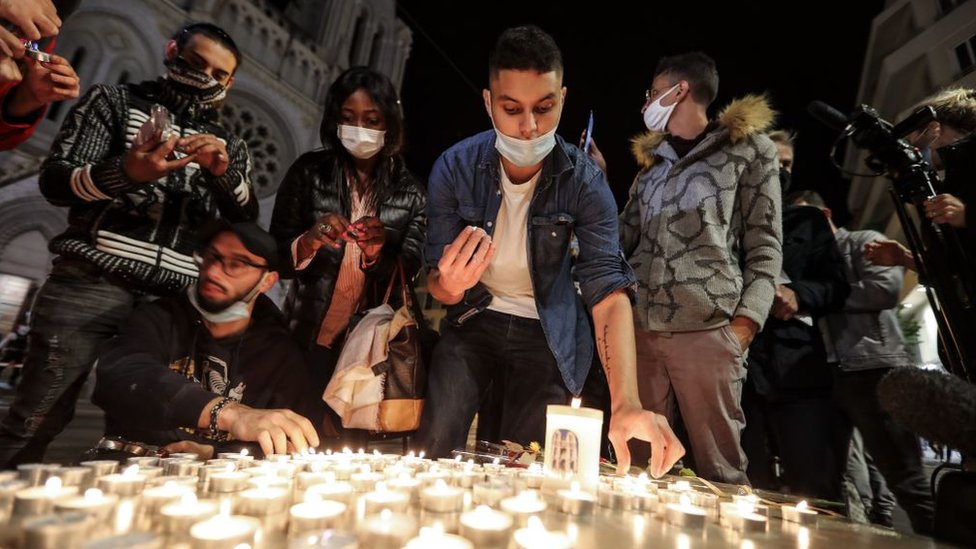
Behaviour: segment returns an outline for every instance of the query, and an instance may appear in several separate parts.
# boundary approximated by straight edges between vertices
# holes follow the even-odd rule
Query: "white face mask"
[[[367,159],[372,157],[382,149],[385,143],[385,131],[368,129],[357,126],[345,125],[338,125],[337,134],[343,145],[348,152],[355,157],[361,159]]]
[[[653,102],[648,105],[643,113],[643,120],[647,128],[652,131],[662,132],[666,130],[667,124],[673,111],[677,105],[677,101],[668,106],[661,105],[661,100],[665,97],[672,91],[679,87],[680,83],[675,85],[662,94]]]
[[[521,139],[508,136],[498,130],[491,115],[491,109],[489,103],[489,114],[496,134],[495,147],[503,157],[519,167],[527,167],[534,166],[542,162],[555,146],[555,134],[558,127],[558,121],[552,130],[534,139]]]
[[[193,284],[187,288],[187,295],[192,305],[201,315],[207,321],[214,324],[223,324],[249,318],[251,313],[249,306],[250,302],[258,295],[260,287],[268,273],[265,273],[254,287],[240,300],[233,303],[226,308],[219,311],[209,311],[201,306],[197,293],[197,285]]]

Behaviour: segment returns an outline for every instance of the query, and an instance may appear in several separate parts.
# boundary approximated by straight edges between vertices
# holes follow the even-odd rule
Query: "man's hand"
[[[229,157],[224,143],[212,134],[197,134],[186,137],[180,138],[177,144],[178,149],[189,156],[193,156],[198,164],[213,175],[218,177],[226,173],[229,166]]]
[[[950,194],[940,194],[927,200],[924,204],[925,213],[928,218],[939,224],[948,224],[953,227],[958,228],[966,228],[965,211],[966,207],[964,203],[956,197]]]
[[[870,241],[864,245],[864,255],[871,262],[880,266],[903,266],[915,271],[914,259],[910,251],[898,242],[893,240]]]
[[[183,168],[196,158],[192,155],[188,155],[180,159],[173,159],[171,156],[176,147],[179,138],[175,135],[162,142],[154,138],[142,144],[132,146],[123,159],[123,170],[130,179],[139,183],[144,183],[156,180],[175,170]]]
[[[591,158],[606,175],[607,172],[607,164],[605,159],[597,145],[595,139],[591,139],[589,150],[582,151]],[[584,128],[578,146],[582,150],[585,143],[586,131]]]
[[[62,21],[58,16],[56,8],[51,0],[0,0],[0,17],[15,24],[20,30],[24,38],[35,41],[45,37],[58,34]]]
[[[663,476],[685,453],[684,448],[673,432],[664,416],[632,406],[612,411],[608,437],[617,456],[617,474],[626,474],[630,467],[631,457],[626,441],[634,437],[651,443],[651,474],[656,478]]]
[[[477,284],[484,272],[488,268],[497,248],[491,239],[483,229],[469,226],[464,228],[455,240],[446,246],[437,267],[439,284],[444,291],[454,296],[459,296]]]
[[[787,286],[781,284],[777,286],[773,304],[771,309],[771,313],[775,318],[785,321],[790,320],[798,312],[799,308],[795,292]]]
[[[236,439],[247,442],[257,441],[266,455],[299,452],[319,445],[318,436],[311,422],[305,417],[286,409],[255,409],[242,404],[229,404],[218,414],[218,428],[228,432]]]
[[[77,98],[80,92],[80,80],[74,70],[65,58],[53,54],[49,63],[43,63],[30,59],[26,60],[26,76],[14,92],[14,96],[4,105],[5,109],[4,117],[22,118],[30,115],[47,104],[58,101]]]
[[[162,447],[167,454],[178,453],[193,453],[198,455],[199,460],[204,461],[213,458],[215,449],[214,446],[201,444],[193,441],[186,440],[172,443]]]
[[[386,238],[385,227],[379,218],[372,216],[365,216],[354,222],[349,225],[347,230],[348,236],[354,240],[363,252],[364,260],[368,263],[372,263],[376,261],[385,243]]]
[[[739,341],[741,349],[745,353],[759,329],[759,325],[747,317],[741,316],[735,316],[730,322],[730,327]]]

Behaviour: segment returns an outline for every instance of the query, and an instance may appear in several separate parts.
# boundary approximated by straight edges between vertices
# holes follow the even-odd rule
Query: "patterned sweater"
[[[772,304],[782,259],[781,194],[776,147],[763,132],[772,124],[774,114],[763,97],[750,96],[731,103],[718,118],[719,125],[681,159],[661,133],[651,132],[634,139],[633,150],[642,168],[630,190],[627,204],[620,217],[621,243],[638,279],[637,323],[642,329],[658,331],[696,331],[725,325],[735,316],[745,316],[762,326]]]
[[[172,92],[162,80],[119,86],[94,85],[67,116],[41,169],[39,180],[41,192],[53,205],[69,207],[69,228],[50,242],[49,249],[59,256],[83,260],[126,284],[129,289],[159,295],[173,294],[197,279],[197,269],[192,259],[196,232],[208,221],[218,216],[234,221],[257,219],[258,205],[250,181],[251,166],[246,144],[216,124],[216,110],[197,106]],[[180,135],[212,133],[224,142],[230,159],[229,169],[217,178],[193,162],[153,182],[138,183],[129,179],[122,168],[123,157],[155,103],[168,108],[174,120],[173,130]]]

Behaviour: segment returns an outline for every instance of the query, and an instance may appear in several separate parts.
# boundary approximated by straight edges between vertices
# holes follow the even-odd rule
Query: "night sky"
[[[480,90],[487,86],[487,57],[494,40],[504,28],[532,22],[552,34],[563,53],[568,94],[558,134],[576,144],[590,109],[594,110],[594,136],[607,159],[610,183],[621,206],[638,167],[629,154],[629,139],[645,130],[639,113],[658,57],[695,50],[702,51],[715,58],[720,76],[719,94],[709,113],[714,115],[732,99],[748,93],[769,93],[782,126],[799,131],[793,188],[812,188],[822,192],[841,223],[847,221],[846,183],[827,160],[834,134],[806,115],[805,106],[813,99],[823,100],[846,112],[854,107],[871,20],[884,6],[881,0],[805,2],[759,1],[588,2],[585,10],[568,1],[477,2],[398,0],[398,16],[413,29],[413,46],[406,68],[402,92],[408,131],[408,166],[425,179],[438,155],[458,140],[491,127],[483,106]]]

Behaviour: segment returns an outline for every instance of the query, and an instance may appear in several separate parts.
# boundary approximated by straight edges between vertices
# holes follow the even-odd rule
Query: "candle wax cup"
[[[96,519],[89,514],[77,512],[70,512],[63,514],[46,516],[29,520],[23,524],[24,546],[29,549],[59,549],[78,546],[78,540],[85,539],[89,536],[96,524]]]
[[[335,528],[340,525],[347,508],[346,504],[334,501],[323,500],[305,502],[293,505],[290,510],[290,517],[289,532],[295,536],[306,532],[318,531],[326,529]]]
[[[472,541],[475,545],[480,547],[489,546],[493,547],[507,545],[513,524],[512,518],[507,514],[493,510],[485,506],[481,506],[474,510],[462,514],[459,521],[459,529],[462,536]]]
[[[704,509],[690,505],[690,504],[685,505],[678,503],[668,503],[665,508],[665,519],[671,524],[682,527],[697,528],[702,528],[705,523],[706,513]]]
[[[420,494],[421,500],[421,505],[424,510],[436,512],[457,512],[461,510],[463,506],[463,501],[464,491],[448,486],[442,482],[431,487],[423,489]]]
[[[367,493],[363,498],[366,514],[379,514],[384,508],[396,512],[406,511],[410,503],[410,499],[408,495],[398,491],[385,490]]]
[[[193,524],[216,515],[218,511],[217,504],[213,501],[202,500],[189,503],[179,501],[165,505],[161,508],[158,522],[162,525],[163,533],[185,535]]]
[[[747,513],[743,514],[737,511],[730,513],[722,519],[730,528],[738,531],[750,533],[765,532],[767,525],[767,517],[754,513]]]
[[[363,548],[378,549],[399,549],[416,535],[417,529],[415,520],[407,514],[384,513],[370,516],[361,521],[357,530],[358,534],[359,546]]]
[[[633,508],[633,495],[629,492],[603,487],[598,491],[598,499],[600,506],[615,510],[629,510]]]
[[[782,518],[784,521],[791,522],[807,526],[816,526],[818,523],[818,514],[816,511],[808,509],[801,509],[796,506],[786,505],[781,506]]]
[[[568,536],[561,532],[549,531],[539,525],[538,527],[522,528],[515,531],[513,538],[515,545],[518,549],[570,549],[572,546],[572,542]]]
[[[473,545],[470,541],[460,536],[451,534],[422,532],[419,536],[409,541],[404,547],[404,549],[472,549]]]
[[[240,492],[237,496],[235,507],[235,513],[255,517],[262,517],[286,512],[290,504],[290,493],[287,489],[279,488],[252,488]]]
[[[314,495],[326,500],[330,500],[348,504],[352,496],[352,488],[350,484],[346,482],[336,482],[325,484],[317,484],[309,487],[306,491],[306,498],[310,495]]]
[[[574,490],[558,490],[557,495],[560,505],[560,510],[565,513],[572,515],[588,515],[594,512],[597,500],[593,495],[582,491]]]
[[[195,524],[190,529],[190,536],[193,549],[233,549],[242,544],[254,545],[256,535],[260,526],[260,522],[253,518],[233,515],[223,515],[219,514]]]

